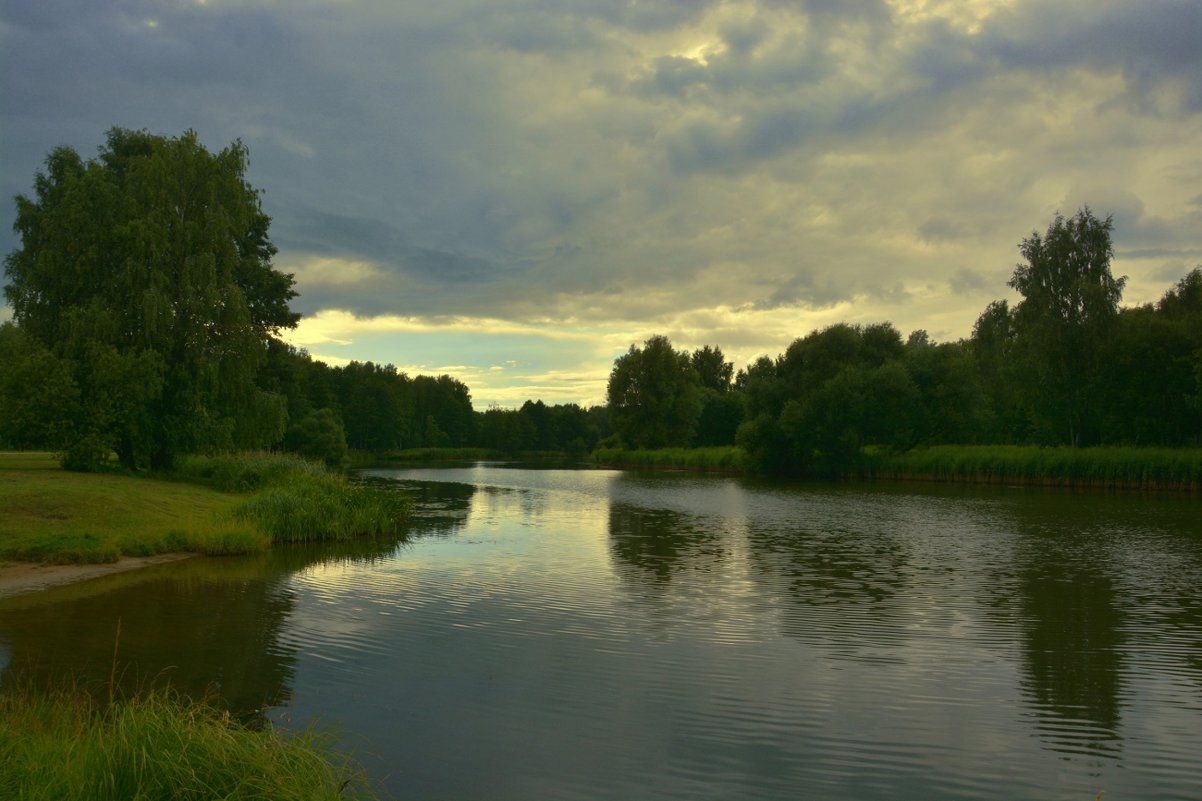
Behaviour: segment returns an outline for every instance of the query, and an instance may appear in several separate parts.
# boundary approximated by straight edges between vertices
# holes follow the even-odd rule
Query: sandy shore
[[[41,565],[28,563],[0,562],[0,598],[43,590],[55,586],[77,582],[112,574],[187,558],[194,554],[174,553],[143,557],[124,557],[113,563],[77,565]]]

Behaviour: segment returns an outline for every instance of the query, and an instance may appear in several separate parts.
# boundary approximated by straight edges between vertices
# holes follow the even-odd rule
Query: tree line
[[[625,446],[645,448],[729,443],[741,445],[752,468],[769,473],[808,476],[837,476],[856,471],[868,449],[903,452],[922,445],[959,444],[1202,446],[1202,267],[1190,271],[1155,304],[1120,308],[1125,279],[1111,274],[1113,218],[1098,219],[1087,206],[1069,219],[1057,214],[1043,235],[1035,231],[1018,246],[1023,259],[1008,282],[1023,298],[1012,307],[1004,299],[990,303],[977,320],[970,338],[937,344],[921,329],[904,336],[889,322],[864,325],[836,324],[797,339],[777,358],[761,357],[726,382],[714,380],[707,360],[722,360],[720,348],[676,352],[664,336],[652,337],[617,360],[608,384],[608,402],[615,429]]]
[[[589,408],[530,400],[517,409],[474,410],[469,387],[449,376],[409,376],[392,366],[361,362],[333,368],[284,343],[281,333],[295,324],[293,276],[278,271],[259,194],[245,179],[248,153],[238,141],[214,154],[189,131],[174,139],[115,127],[94,160],[57,147],[35,177],[33,197],[17,196],[14,228],[22,242],[3,262],[14,321],[0,326],[0,447],[57,449],[68,466],[87,469],[114,454],[126,468],[169,468],[181,453],[282,448],[338,464],[350,448],[379,454],[419,447],[482,447],[505,453],[588,453],[600,444],[642,449],[739,444],[753,469],[789,475],[837,475],[853,471],[866,449],[908,450],[925,444],[1202,445],[1202,267],[1189,272],[1154,305],[1120,308],[1125,279],[1111,275],[1113,221],[1085,208],[1024,239],[1010,285],[1023,298],[1013,306],[998,300],[982,311],[969,339],[937,344],[921,329],[904,337],[892,324],[837,324],[796,339],[777,358],[761,357],[737,372],[717,345],[679,352],[665,336],[654,336],[617,358],[608,380],[606,405]]]
[[[281,334],[300,318],[288,305],[296,296],[292,278],[270,264],[275,252],[257,191],[245,180],[248,152],[239,141],[214,154],[190,130],[175,139],[114,127],[95,159],[85,160],[69,147],[54,148],[35,177],[33,197],[17,196],[14,228],[22,243],[5,258],[6,294],[15,320],[0,327],[0,448],[56,448],[67,466],[88,469],[114,454],[127,469],[168,469],[184,453],[280,448],[339,464],[350,449],[381,453],[407,448],[484,446],[501,450],[587,452],[609,431],[603,412],[529,402],[519,410],[474,411],[469,387],[448,375],[410,377],[389,365],[356,362],[333,368],[284,343]]]

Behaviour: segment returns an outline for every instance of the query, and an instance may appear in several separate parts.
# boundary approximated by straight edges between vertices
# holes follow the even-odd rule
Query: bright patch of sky
[[[740,367],[760,355],[779,355],[794,338],[834,322],[892,322],[904,333],[923,327],[938,341],[964,338],[989,301],[1014,297],[1006,285],[1022,238],[1084,205],[1115,217],[1116,273],[1129,275],[1126,304],[1151,301],[1202,260],[1202,6],[1199,2],[887,0],[787,2],[452,0],[433,3],[225,0],[191,3],[133,0],[116,5],[83,0],[0,1],[0,196],[27,193],[46,153],[61,143],[90,156],[113,125],[174,135],[192,127],[212,150],[240,137],[251,150],[250,182],[262,190],[281,269],[296,275],[304,320],[291,339],[320,359],[389,362],[412,373],[450,373],[470,385],[477,408],[525,401],[600,403],[612,361],[633,343],[662,332],[684,349],[715,343]],[[18,245],[4,223],[0,250]]]

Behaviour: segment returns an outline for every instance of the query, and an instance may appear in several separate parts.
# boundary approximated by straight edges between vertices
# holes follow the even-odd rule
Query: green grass
[[[384,490],[359,486],[317,464],[293,457],[262,454],[185,459],[176,473],[154,479],[106,473],[78,473],[58,469],[50,455],[0,454],[0,559],[49,563],[98,563],[115,561],[122,556],[143,556],[169,552],[192,552],[210,555],[242,554],[262,551],[279,542],[311,542],[360,536],[400,536],[408,510],[401,496]]]
[[[233,543],[266,545],[266,539],[242,523],[218,523],[230,516],[239,498],[203,487],[155,481],[113,474],[83,474],[57,469],[52,455],[2,454],[0,458],[0,559],[56,563],[109,563],[121,556],[142,556],[175,551],[222,553],[234,550]]]
[[[1133,447],[1045,448],[1030,446],[937,446],[894,455],[872,455],[871,474],[877,477],[921,478],[950,481],[1001,482],[1108,488],[1202,490],[1202,449],[1138,448]]]
[[[687,470],[723,472],[740,472],[744,467],[743,451],[735,445],[697,448],[670,448],[650,450],[632,450],[613,448],[600,448],[593,452],[593,459],[601,464],[653,468],[671,468]]]
[[[28,801],[210,801],[311,801],[372,798],[357,769],[330,748],[329,740],[311,729],[286,735],[269,726],[254,730],[234,722],[225,714],[161,691],[133,699],[109,703],[97,702],[82,692],[6,693],[0,696],[0,798]]]

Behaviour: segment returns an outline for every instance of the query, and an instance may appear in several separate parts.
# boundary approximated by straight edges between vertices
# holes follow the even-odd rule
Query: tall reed
[[[381,488],[355,484],[320,464],[289,455],[251,453],[212,457],[192,457],[182,462],[178,475],[227,491],[252,493],[234,508],[231,516],[233,520],[251,524],[261,531],[273,542],[314,542],[362,536],[395,536],[401,534],[408,511],[408,503],[400,494]]]
[[[744,467],[744,457],[742,449],[735,446],[715,446],[695,448],[635,449],[599,448],[592,453],[596,462],[607,465],[658,468],[670,468],[686,470],[724,472],[740,472]]]
[[[1044,448],[1029,446],[949,446],[918,449],[902,454],[876,454],[871,457],[871,474],[878,477],[908,477],[955,481],[986,481],[1108,488],[1202,490],[1202,449],[1138,448],[1134,447]]]

